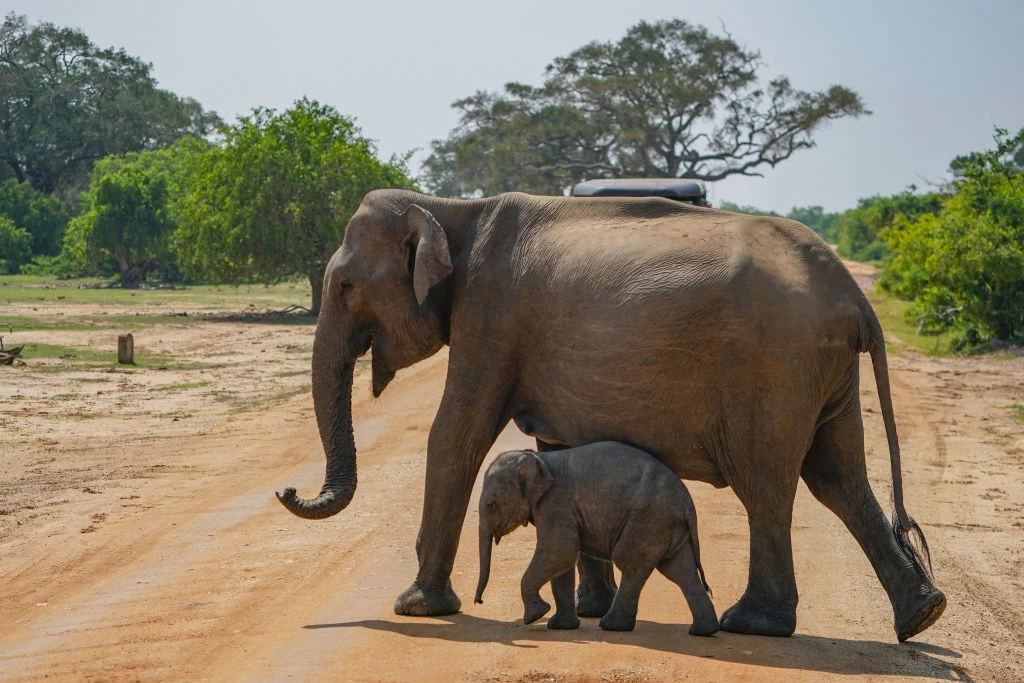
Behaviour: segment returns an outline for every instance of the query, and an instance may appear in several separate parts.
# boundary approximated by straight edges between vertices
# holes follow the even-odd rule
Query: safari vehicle
[[[586,197],[627,196],[631,197],[656,196],[700,206],[710,206],[706,199],[706,185],[700,180],[665,178],[625,178],[623,179],[604,179],[584,181],[574,186],[570,196]]]

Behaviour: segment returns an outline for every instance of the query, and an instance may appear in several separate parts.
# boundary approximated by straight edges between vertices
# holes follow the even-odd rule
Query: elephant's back
[[[573,486],[583,490],[577,493],[577,498],[593,500],[597,504],[609,505],[613,500],[631,509],[642,509],[650,506],[677,511],[680,518],[687,516],[687,511],[692,508],[688,491],[675,473],[663,462],[647,451],[628,443],[613,441],[599,441],[572,448],[539,453],[539,457],[555,471],[568,472]]]
[[[508,273],[522,301],[564,305],[559,314],[588,315],[604,320],[620,315],[641,323],[658,320],[675,323],[716,320],[720,334],[762,334],[773,345],[790,338],[797,344],[842,335],[856,337],[866,300],[830,246],[806,226],[784,218],[747,215],[683,205],[663,199],[589,199],[585,201],[551,198],[555,210],[528,212],[511,251]]]

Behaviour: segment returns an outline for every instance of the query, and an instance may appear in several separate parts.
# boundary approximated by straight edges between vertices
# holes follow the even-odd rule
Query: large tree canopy
[[[205,112],[195,100],[181,98],[157,87],[150,65],[118,49],[97,47],[80,31],[43,22],[31,26],[25,17],[8,13],[0,30],[0,159],[7,173],[43,192],[68,194],[81,187],[92,163],[108,155],[155,149],[184,136],[207,136],[221,123],[215,113]]]
[[[12,178],[0,184],[0,215],[5,215],[17,226],[26,230],[32,236],[31,251],[33,255],[53,256],[59,253],[64,232],[69,218],[65,207],[59,199],[33,189],[28,183],[20,183]]]
[[[608,177],[678,177],[717,180],[733,175],[757,175],[814,144],[812,134],[829,120],[868,114],[858,94],[837,84],[820,93],[797,90],[781,75],[762,85],[757,72],[763,65],[759,53],[740,46],[728,33],[717,35],[702,26],[676,20],[636,23],[619,42],[593,42],[551,62],[542,87],[509,82],[502,93],[480,92],[452,104],[461,115],[460,123],[446,140],[433,142],[433,152],[424,163],[425,183],[438,194],[464,196],[514,190],[559,194],[581,179]]]
[[[313,290],[311,312],[316,316],[320,307],[323,278],[327,262],[340,243],[346,226],[366,192],[380,187],[413,187],[402,159],[380,162],[372,143],[362,135],[354,122],[331,108],[305,98],[283,113],[261,107],[226,130],[224,145],[205,155],[191,176],[176,237],[179,264],[191,275],[223,281],[273,281],[299,274],[307,277]]]

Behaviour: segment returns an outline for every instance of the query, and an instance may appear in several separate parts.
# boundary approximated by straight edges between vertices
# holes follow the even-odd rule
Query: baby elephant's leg
[[[600,620],[599,627],[604,630],[615,631],[632,631],[635,625],[639,599],[642,588],[653,571],[654,567],[649,565],[645,567],[638,564],[631,563],[624,566],[618,563],[622,572],[620,584],[609,610]]]
[[[581,623],[577,615],[574,598],[575,582],[575,566],[551,581],[552,592],[556,603],[556,614],[547,621],[547,629],[577,629]]]
[[[714,607],[698,572],[697,561],[692,544],[687,543],[680,551],[670,558],[664,559],[658,566],[659,571],[681,588],[692,614],[693,622],[689,630],[689,635],[710,636],[721,629]]]
[[[550,609],[550,605],[539,596],[539,589],[546,583],[562,577],[567,573],[571,573],[577,552],[577,544],[574,539],[557,538],[550,531],[538,529],[538,540],[534,555],[521,581],[521,590],[524,607],[524,624],[530,624],[546,614]],[[558,590],[556,597],[561,596],[558,601],[559,613],[567,608],[562,605],[567,602],[564,590]]]

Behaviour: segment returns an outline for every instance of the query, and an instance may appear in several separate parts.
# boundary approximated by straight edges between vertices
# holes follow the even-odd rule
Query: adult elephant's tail
[[[892,523],[894,536],[898,546],[905,555],[912,560],[920,572],[928,579],[932,579],[930,554],[927,542],[920,527],[907,512],[904,504],[900,452],[893,411],[883,331],[877,317],[869,307],[865,313],[867,326],[867,350],[871,357],[879,401],[888,443],[892,476],[894,511]],[[918,544],[910,541],[912,536]]]

